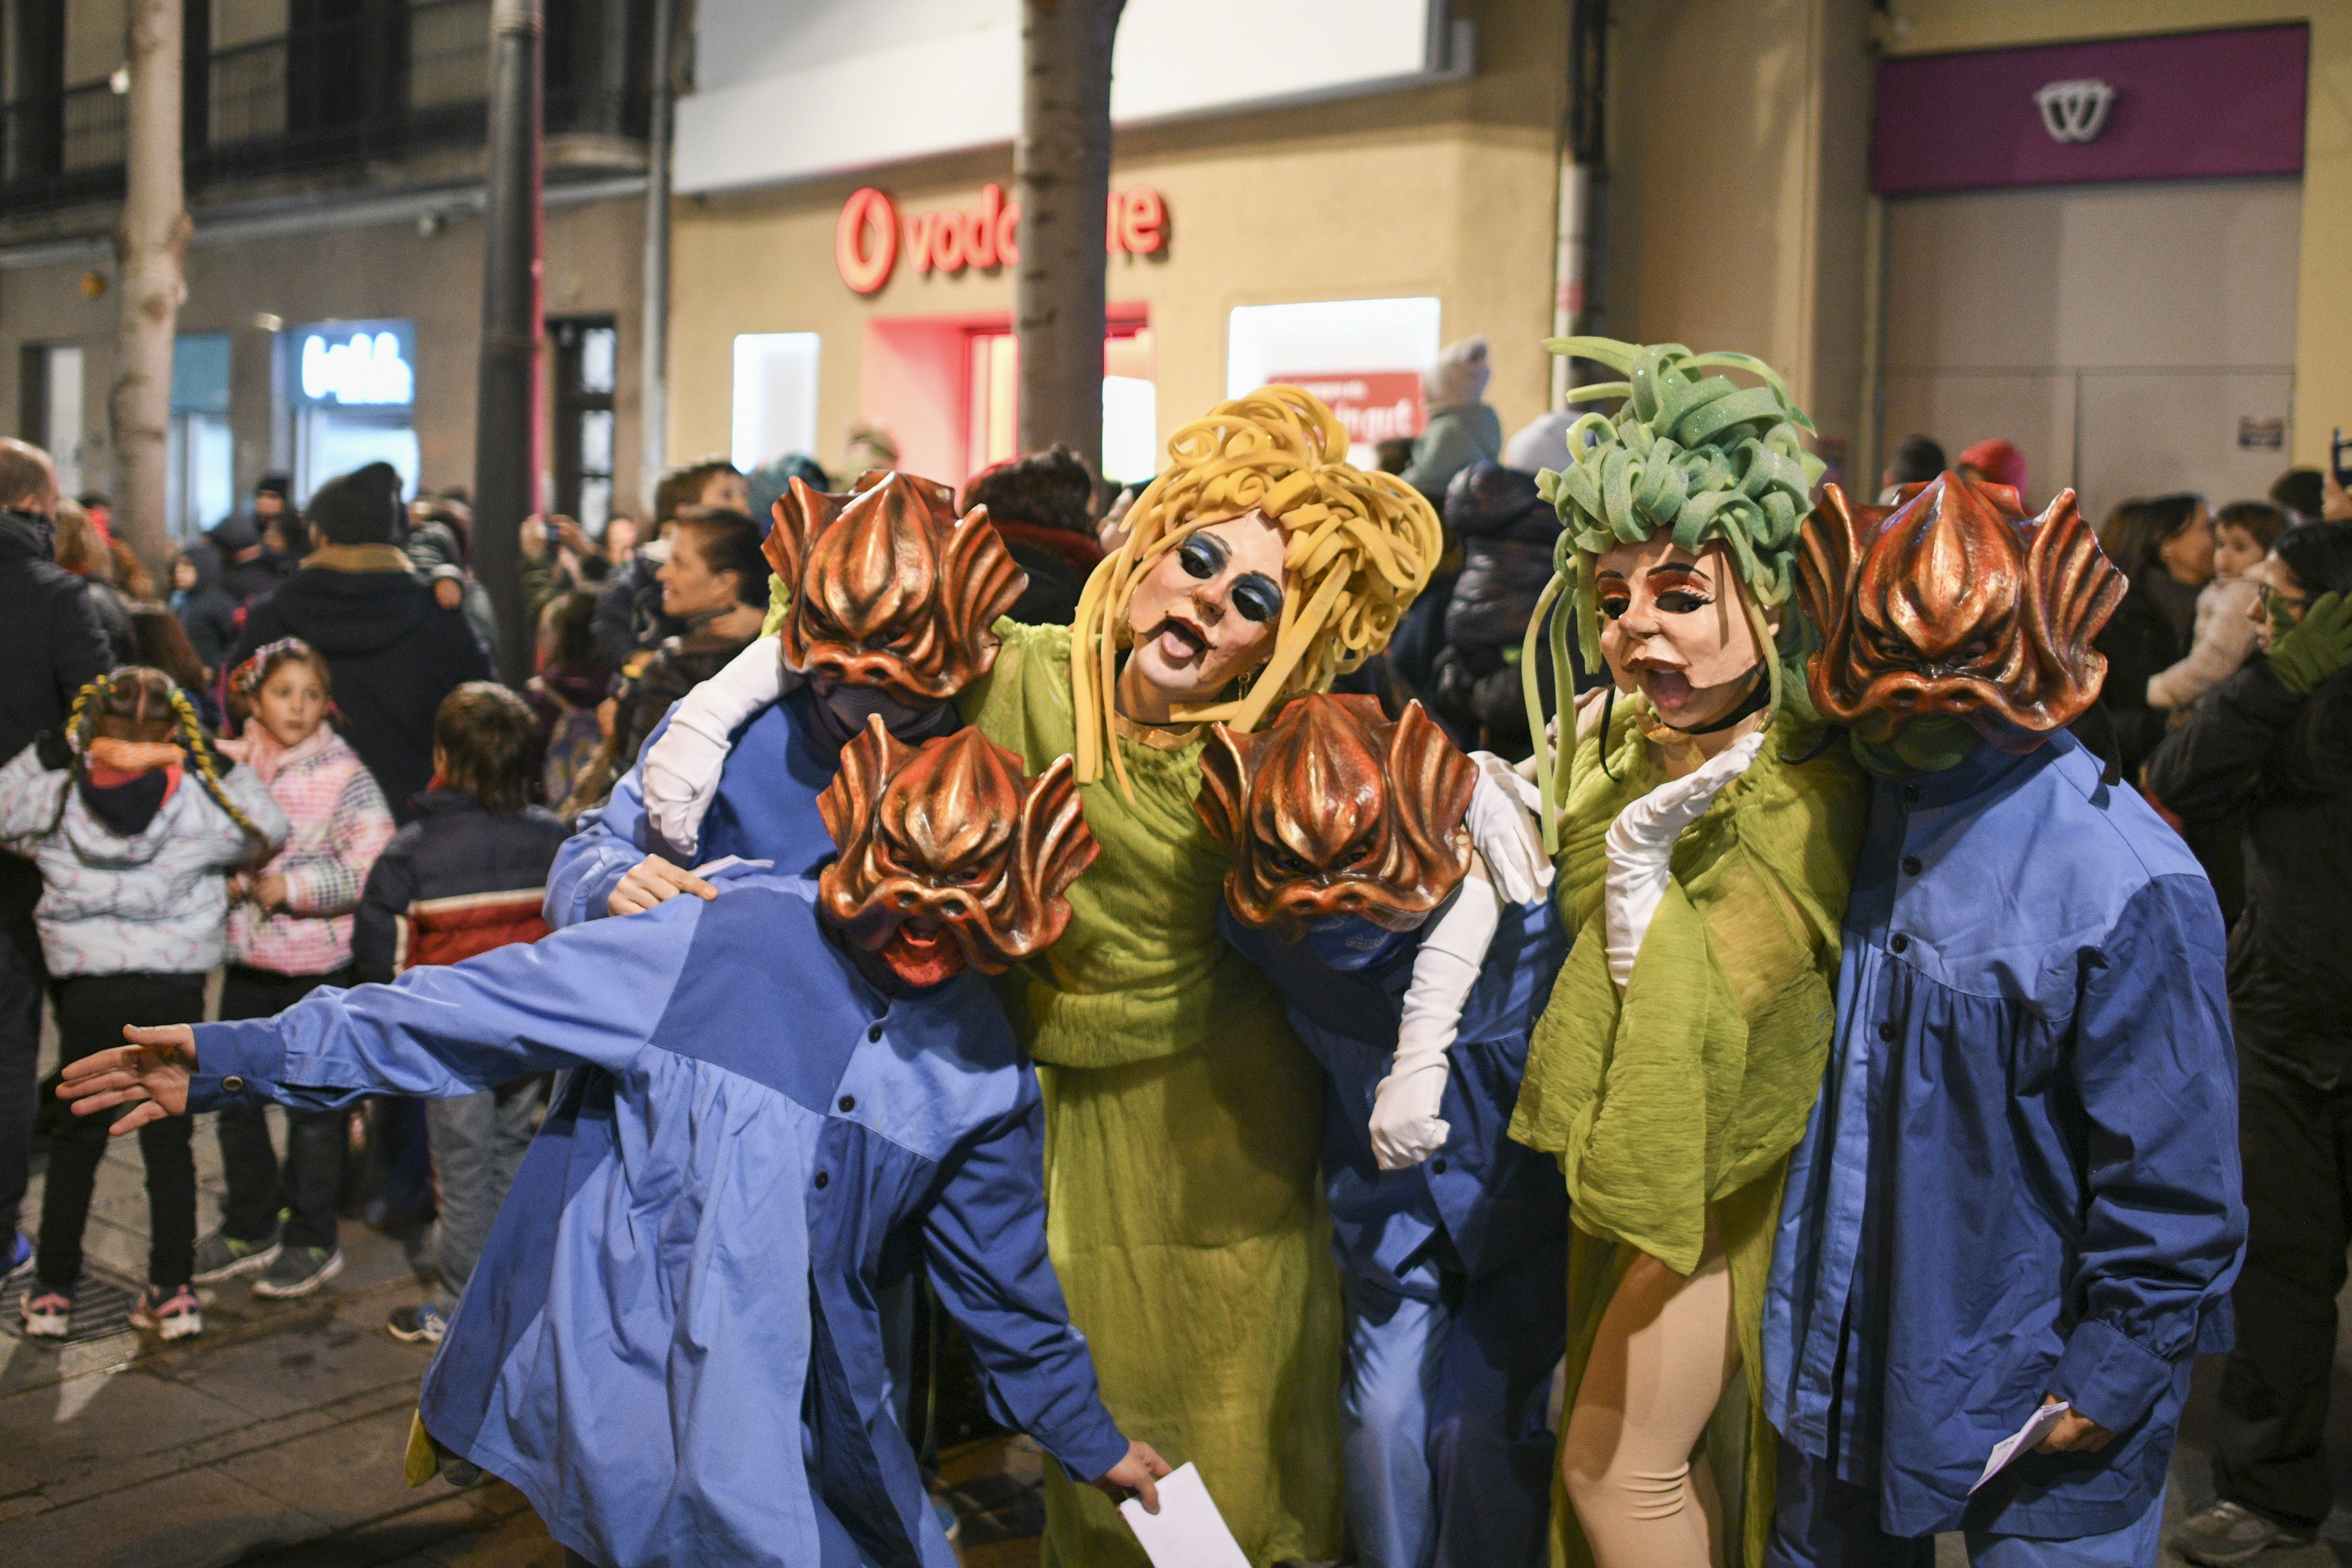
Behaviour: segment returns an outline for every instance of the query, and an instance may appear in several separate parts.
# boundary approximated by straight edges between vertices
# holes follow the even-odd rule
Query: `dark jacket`
[[[2229,941],[2229,987],[2241,1049],[2326,1089],[2352,1081],[2352,946],[2344,927],[2352,885],[2352,671],[2342,672],[2303,697],[2282,685],[2266,658],[2257,657],[2203,698],[2156,750],[2148,768],[2148,786],[2164,805],[2192,825],[2242,810],[2246,819],[2244,907]]]
[[[1533,475],[1482,461],[1457,474],[1448,490],[1444,519],[1462,547],[1462,565],[1444,612],[1443,649],[1434,658],[1428,694],[1434,715],[1459,738],[1517,759],[1531,750],[1517,661],[1527,627],[1552,571],[1552,553],[1561,528],[1555,509],[1539,497]]]
[[[1047,525],[992,518],[1010,554],[1027,575],[1028,582],[1008,613],[1011,619],[1029,624],[1065,626],[1072,622],[1087,580],[1103,555],[1098,542],[1090,536]]]
[[[265,643],[297,636],[324,653],[332,674],[333,698],[346,722],[344,735],[374,775],[397,821],[405,823],[415,817],[411,799],[424,791],[432,775],[433,727],[437,707],[449,692],[463,682],[491,678],[490,667],[461,612],[442,610],[397,550],[387,546],[329,546],[268,596],[250,606],[232,665]]]
[[[196,572],[196,584],[193,589],[172,595],[172,605],[200,663],[217,674],[226,654],[237,644],[239,628],[236,601],[224,589],[222,559],[217,550],[207,542],[193,540],[182,552]]]
[[[0,625],[7,629],[7,656],[0,661],[0,758],[15,758],[41,732],[61,730],[76,693],[112,665],[111,653],[88,582],[57,564],[53,557],[53,525],[49,519],[17,511],[0,511]]]
[[[2104,760],[2116,765],[2124,780],[2137,781],[2140,768],[2163,738],[2171,710],[2149,708],[2145,696],[2148,679],[2187,655],[2192,640],[2193,621],[2184,623],[2168,612],[2158,598],[2163,591],[2151,580],[2164,572],[2160,564],[2152,562],[2132,580],[2123,601],[2094,644],[2107,658],[2108,665],[2098,709],[2113,731],[2113,742],[2107,745],[2095,719],[2076,725],[2078,736]]]
[[[703,681],[719,673],[751,641],[722,636],[705,627],[669,640],[625,686],[619,697],[615,718],[614,776],[625,771],[634,763],[647,737],[677,701]]]
[[[591,625],[599,655],[618,668],[635,650],[653,645],[684,630],[681,623],[661,612],[662,589],[656,578],[657,566],[641,554],[632,557],[600,591]]]
[[[383,984],[420,963],[451,962],[509,941],[534,939],[547,929],[539,917],[549,872],[568,831],[559,819],[536,806],[509,816],[483,809],[468,790],[434,789],[416,798],[415,820],[396,832],[369,873],[354,924],[352,958],[361,981]]]

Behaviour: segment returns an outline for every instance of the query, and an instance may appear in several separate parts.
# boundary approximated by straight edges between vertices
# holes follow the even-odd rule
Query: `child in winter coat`
[[[416,802],[418,818],[395,834],[368,877],[358,914],[353,953],[359,981],[386,984],[412,968],[452,964],[509,944],[534,942],[550,929],[541,915],[550,868],[568,830],[553,814],[528,803],[538,740],[537,719],[520,696],[491,682],[475,682],[457,686],[437,709],[435,730],[435,783]],[[530,1072],[468,1094],[428,1100],[425,1109],[439,1206],[436,1248],[437,1288],[425,1301],[392,1312],[387,1331],[404,1343],[438,1343],[469,1278],[533,1134],[543,1079]]]
[[[324,656],[298,639],[284,639],[261,648],[229,675],[231,704],[247,720],[241,739],[221,743],[266,786],[291,824],[291,836],[266,867],[232,883],[237,897],[229,913],[230,957],[219,1013],[225,1021],[274,1016],[321,984],[349,986],[354,915],[367,874],[395,830],[388,806],[373,777],[331,726],[331,679]],[[342,1269],[336,1217],[349,1149],[348,1112],[292,1108],[287,1112],[287,1151],[281,1166],[259,1106],[224,1107],[216,1123],[227,1188],[221,1226],[198,1243],[193,1280],[206,1284],[252,1271],[257,1297],[305,1296]],[[280,1232],[281,1200],[289,1216]]]
[[[2215,518],[2214,578],[2198,592],[2191,649],[2184,658],[2147,678],[2147,706],[2182,711],[2237,671],[2254,651],[2254,621],[2248,612],[2260,596],[2260,585],[2249,574],[2264,560],[2287,525],[2286,514],[2268,503],[2246,501],[2225,506]]]
[[[219,758],[184,694],[160,670],[127,665],[92,682],[78,695],[65,735],[44,734],[0,769],[0,844],[37,862],[46,885],[34,916],[50,976],[64,1059],[120,1041],[123,1027],[165,1010],[189,1023],[203,1019],[205,975],[223,961],[227,923],[226,868],[262,859],[289,835],[288,820],[254,771]],[[195,1185],[188,1118],[183,1114],[139,1128],[151,1212],[150,1280],[131,1320],[172,1341],[202,1332],[201,1312],[191,1284],[195,1230]],[[26,1334],[62,1338],[68,1330],[83,1260],[81,1240],[110,1117],[68,1124],[51,1143],[33,1284],[21,1301]]]

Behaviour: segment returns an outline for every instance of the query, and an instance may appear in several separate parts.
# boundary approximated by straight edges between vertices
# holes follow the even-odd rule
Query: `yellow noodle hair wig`
[[[1084,590],[1073,626],[1071,674],[1076,734],[1076,777],[1084,783],[1101,778],[1106,753],[1124,789],[1127,772],[1109,730],[1118,651],[1132,641],[1128,617],[1135,589],[1163,556],[1201,528],[1259,510],[1283,529],[1286,545],[1283,610],[1270,659],[1227,700],[1178,712],[1183,723],[1221,722],[1247,733],[1283,700],[1319,691],[1384,648],[1402,614],[1430,578],[1444,548],[1438,516],[1421,494],[1392,475],[1360,470],[1346,461],[1349,437],[1338,417],[1316,397],[1296,386],[1276,384],[1218,404],[1172,434],[1168,465],[1140,495],[1127,516],[1128,540],[1096,568]]]

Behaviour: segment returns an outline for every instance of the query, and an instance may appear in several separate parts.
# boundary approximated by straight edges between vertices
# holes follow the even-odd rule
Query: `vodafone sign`
[[[978,204],[970,208],[901,216],[889,195],[873,187],[860,188],[845,202],[836,223],[835,260],[842,280],[856,293],[871,295],[887,284],[902,254],[918,273],[960,273],[967,267],[988,269],[1018,263],[1019,205],[1006,201],[1000,185],[985,184]],[[1108,193],[1106,230],[1106,252],[1150,255],[1165,250],[1169,214],[1160,193],[1150,186]]]

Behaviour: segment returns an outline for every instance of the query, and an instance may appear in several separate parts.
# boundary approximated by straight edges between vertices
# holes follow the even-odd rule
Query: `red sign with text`
[[[919,273],[959,273],[968,267],[984,270],[1018,263],[1019,204],[1007,201],[999,184],[985,184],[979,203],[971,208],[901,216],[890,196],[876,188],[860,188],[845,201],[836,223],[835,264],[844,282],[859,294],[874,294],[887,283],[902,254]],[[1167,245],[1168,215],[1164,199],[1155,188],[1137,187],[1108,192],[1106,227],[1106,253],[1148,255],[1162,252]]]
[[[1419,435],[1427,423],[1421,374],[1407,370],[1339,374],[1276,375],[1270,381],[1300,386],[1330,407],[1347,428],[1352,444],[1371,445],[1384,440]]]

